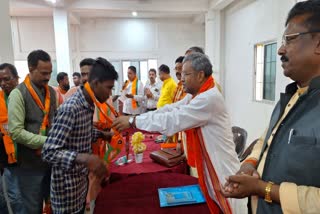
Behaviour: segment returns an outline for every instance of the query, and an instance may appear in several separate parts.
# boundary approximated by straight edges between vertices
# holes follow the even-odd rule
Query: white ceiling
[[[79,20],[84,17],[118,17],[125,18],[132,17],[132,11],[138,11],[138,16],[134,18],[190,18],[197,22],[204,22],[205,13],[210,9],[220,9],[236,0],[56,0],[55,5],[50,2],[54,0],[10,0],[10,12],[11,16],[52,16],[55,8],[62,8],[67,10],[73,20]]]

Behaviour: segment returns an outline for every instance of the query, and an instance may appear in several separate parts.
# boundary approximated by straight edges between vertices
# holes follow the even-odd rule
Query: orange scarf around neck
[[[133,95],[137,95],[138,93],[138,79],[136,76],[135,79],[130,83],[132,84],[131,87],[131,94]],[[135,109],[140,106],[139,105],[132,97],[131,101],[132,99],[132,108]],[[127,88],[128,84],[129,86],[130,81],[126,81],[124,88]]]
[[[184,91],[183,86],[181,80],[178,84],[178,85],[175,91],[174,96],[173,103],[177,102],[181,100],[185,97],[186,93]]]
[[[92,89],[91,88],[89,82],[85,83],[84,87],[87,92],[92,100],[99,111],[101,116],[103,116],[104,119],[103,120],[108,123],[110,124],[110,128],[113,121],[112,120],[108,115],[107,111],[110,110],[114,115],[118,115],[117,114],[114,108],[110,106],[106,103],[100,103],[96,98]]]
[[[200,144],[204,145],[203,139],[202,137],[201,130],[198,126],[198,128],[191,129],[185,131],[187,136],[187,147],[188,165],[192,167],[196,167],[198,172],[199,180],[199,184],[202,191],[206,199],[209,208],[211,213],[219,213],[221,212],[220,208],[210,196],[207,188],[205,175],[204,162],[205,161],[208,168],[210,173],[210,179],[215,189],[217,184],[219,186],[219,181],[217,180],[217,176],[212,168],[208,166],[213,166],[209,159],[203,158],[203,152],[205,152]],[[230,214],[231,212],[230,208],[227,202],[223,197],[220,192],[216,192],[217,199],[224,213]],[[193,98],[202,93],[214,87],[215,86],[213,77],[211,75],[207,80],[201,87],[198,93]]]
[[[35,91],[31,84],[31,82],[29,74],[25,77],[24,83],[26,86],[33,99],[41,110],[42,110],[44,115],[42,123],[40,127],[39,135],[46,136],[47,134],[47,128],[49,124],[49,120],[50,104],[50,93],[49,86],[47,85],[45,85],[45,99],[44,106],[38,95]]]
[[[3,90],[1,91],[0,92],[0,130],[3,135],[3,141],[6,153],[8,157],[8,163],[11,164],[17,162],[16,157],[16,150],[15,145],[10,136],[7,130],[8,125],[8,121],[7,102],[7,96]]]
[[[131,94],[133,95],[137,95],[138,93],[138,78],[136,77],[132,82],[131,90]],[[132,101],[132,108],[135,109],[138,107],[139,107],[139,105],[133,98]]]
[[[106,144],[100,139],[98,140],[99,148],[94,148],[97,154],[98,152],[99,157],[104,159],[107,163],[110,163],[120,152],[124,144],[123,138],[120,132],[119,133],[116,129],[112,128],[114,134],[111,140],[107,145],[108,147],[108,151],[106,151]],[[88,82],[84,84],[85,89],[94,103],[96,107],[99,111],[100,116],[102,116],[97,124],[99,130],[102,130],[106,128],[111,128],[113,121],[109,115],[108,114],[109,109],[116,118],[118,115],[114,108],[106,103],[100,103],[96,98],[93,91]]]

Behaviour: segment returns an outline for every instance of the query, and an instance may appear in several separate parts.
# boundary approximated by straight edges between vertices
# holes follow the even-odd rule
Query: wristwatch
[[[129,123],[132,128],[135,128],[135,116],[131,116],[129,119]]]

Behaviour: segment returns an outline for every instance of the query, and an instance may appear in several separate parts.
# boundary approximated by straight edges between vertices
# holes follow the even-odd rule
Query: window
[[[29,72],[28,65],[27,61],[14,61],[15,66],[17,70],[19,77],[19,83],[23,82],[25,79],[25,78]]]
[[[266,100],[269,101],[275,101],[275,91],[276,71],[277,49],[277,43],[266,43],[264,44],[259,44],[255,45],[255,100],[258,101]]]
[[[117,71],[119,76],[118,81],[115,81],[114,88],[113,86],[112,93],[114,95],[118,95],[120,94],[120,90],[121,84],[118,84],[122,81],[120,80],[121,76],[120,74],[121,68],[121,61],[110,61],[110,62],[114,67],[116,71]]]
[[[57,71],[57,64],[56,60],[52,60],[52,71],[50,80],[48,84],[51,86],[58,86],[57,77],[58,72]],[[70,76],[69,74],[69,78],[70,80]]]

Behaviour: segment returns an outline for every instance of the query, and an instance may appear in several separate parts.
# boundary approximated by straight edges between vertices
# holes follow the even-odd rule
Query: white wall
[[[0,64],[4,62],[13,63],[14,58],[14,54],[12,42],[11,27],[10,23],[9,6],[9,1],[0,1],[0,48]]]
[[[261,135],[268,125],[273,108],[276,103],[264,103],[254,101],[254,45],[259,42],[270,41],[278,41],[278,49],[281,44],[281,39],[284,28],[285,19],[289,10],[294,4],[295,0],[238,0],[224,10],[225,31],[224,49],[224,83],[225,89],[224,93],[227,106],[231,115],[233,125],[239,126],[245,128],[248,132],[248,144]],[[280,61],[278,57],[276,83],[276,101],[279,99],[279,93],[284,91],[285,87],[291,80],[283,76]]]
[[[158,65],[167,64],[173,70],[174,66],[174,62],[177,57],[184,54],[185,50],[192,45],[197,45],[204,46],[204,25],[200,24],[192,24],[192,20],[176,19],[107,19],[97,18],[95,19],[81,19],[81,24],[79,27],[79,47],[81,58],[101,56],[111,60],[128,59],[143,59],[154,58],[158,60]]]
[[[147,19],[85,18],[81,18],[80,25],[72,25],[70,28],[70,47],[72,51],[72,58],[74,71],[78,71],[78,65],[81,59],[88,57],[94,58],[99,56],[104,57],[110,60],[129,59],[143,59],[154,58],[158,60],[158,65],[162,64],[166,64],[172,69],[172,73],[174,77],[174,62],[177,57],[184,54],[185,50],[191,46],[196,45],[204,47],[205,33],[204,25],[199,23],[193,24],[192,19]],[[35,49],[41,49],[46,50],[55,60],[55,48],[53,22],[52,17],[13,17],[12,21],[14,42],[15,60],[26,60],[28,53]],[[123,74],[120,70],[118,74]]]
[[[12,25],[13,39],[15,60],[26,60],[29,53],[34,50],[38,49],[42,49],[49,53],[54,60],[55,58],[55,47],[54,36],[53,21],[52,17],[12,17],[11,21]]]

